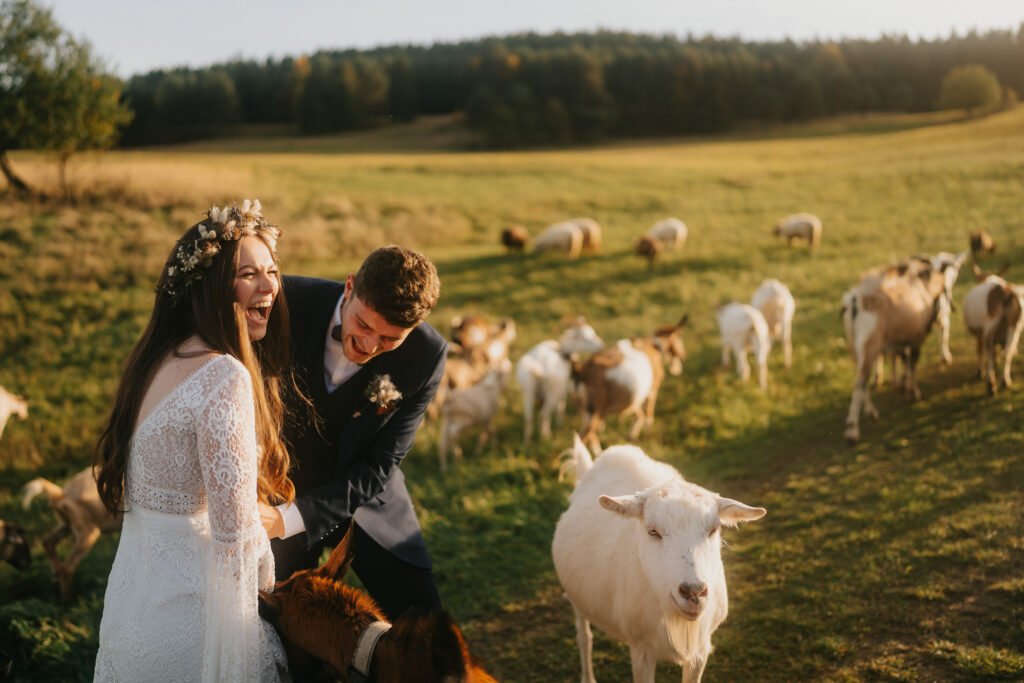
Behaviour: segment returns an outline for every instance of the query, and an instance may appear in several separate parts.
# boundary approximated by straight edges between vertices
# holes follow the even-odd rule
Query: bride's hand
[[[263,503],[259,503],[259,512],[262,525],[271,539],[282,537],[285,531],[283,518],[280,511],[275,507],[269,506]]]

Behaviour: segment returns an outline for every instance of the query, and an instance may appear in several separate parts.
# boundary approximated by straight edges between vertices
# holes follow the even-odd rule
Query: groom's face
[[[344,299],[341,310],[342,342],[346,359],[359,364],[364,364],[382,353],[393,350],[402,344],[413,328],[398,327],[389,323],[373,309],[355,295],[353,289],[354,277],[351,273],[347,278]]]

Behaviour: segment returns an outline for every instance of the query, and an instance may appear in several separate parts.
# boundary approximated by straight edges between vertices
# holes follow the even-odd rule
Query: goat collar
[[[347,672],[349,679],[352,683],[365,683],[371,680],[370,671],[374,650],[379,641],[392,627],[390,623],[383,621],[377,621],[370,624],[361,634],[351,661],[348,667]]]

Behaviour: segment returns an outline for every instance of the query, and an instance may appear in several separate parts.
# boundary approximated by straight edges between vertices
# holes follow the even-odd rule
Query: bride
[[[285,668],[283,650],[275,632],[258,617],[258,589],[273,590],[274,566],[269,541],[259,517],[258,502],[274,504],[292,501],[295,491],[287,475],[290,459],[279,437],[283,409],[280,394],[288,383],[287,364],[288,316],[280,287],[276,250],[279,230],[265,221],[257,201],[210,210],[207,219],[191,227],[175,245],[161,275],[149,324],[129,356],[118,388],[113,410],[97,447],[97,482],[101,498],[111,512],[125,504],[123,531],[107,585],[95,672],[96,681],[274,681]]]

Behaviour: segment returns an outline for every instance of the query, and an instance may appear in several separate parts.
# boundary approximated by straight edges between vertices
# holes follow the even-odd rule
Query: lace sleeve
[[[211,531],[211,545],[206,574],[203,681],[258,681],[261,677],[261,650],[265,648],[263,630],[258,614],[258,588],[272,590],[274,570],[268,537],[260,523],[257,504],[257,451],[253,397],[250,376],[238,362],[224,363],[225,371],[217,374],[196,411],[197,448],[207,495],[207,505]]]

